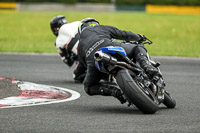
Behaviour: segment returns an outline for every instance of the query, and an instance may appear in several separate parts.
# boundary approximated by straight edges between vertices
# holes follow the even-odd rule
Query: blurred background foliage
[[[154,42],[154,45],[146,46],[150,54],[150,55],[173,56],[183,56],[200,57],[200,44],[199,46],[200,39],[199,34],[200,36],[200,19],[199,15],[175,14],[164,14],[160,13],[156,14],[150,13],[146,13],[144,8],[146,4],[169,5],[183,5],[200,6],[200,0],[131,0],[42,0],[0,0],[0,2],[23,2],[28,4],[33,2],[37,2],[37,4],[41,4],[38,2],[60,2],[68,4],[85,3],[116,3],[116,7],[121,7],[125,6],[126,10],[129,6],[134,7],[143,7],[141,12],[102,12],[64,11],[34,12],[26,11],[0,12],[0,45],[0,52],[27,52],[50,53],[55,53],[56,51],[54,44],[55,38],[51,32],[49,23],[51,19],[55,16],[60,14],[65,15],[70,22],[83,19],[83,18],[90,17],[96,18],[101,23],[104,25],[112,25],[120,29],[125,30],[132,31],[136,33],[144,34],[146,36]]]
[[[135,33],[139,33],[144,35],[154,42],[152,45],[145,45],[148,50],[150,55],[169,56],[181,56],[200,57],[200,44],[199,46],[200,39],[199,34],[200,36],[200,19],[199,15],[185,15],[163,14],[150,14],[143,12],[86,12],[63,11],[59,12],[2,12],[0,15],[0,52],[23,52],[46,53],[57,53],[54,43],[56,38],[53,34],[50,29],[50,21],[54,16],[59,15],[63,15],[67,17],[68,22],[71,22],[84,19],[84,18],[89,17],[96,18],[101,24],[106,25],[111,25],[123,30],[131,31]]]
[[[0,2],[60,2],[68,4],[74,4],[78,2],[87,3],[110,3],[123,4],[140,5],[152,4],[155,5],[181,5],[198,6],[200,5],[200,0],[41,0],[43,1],[39,0],[0,0]]]

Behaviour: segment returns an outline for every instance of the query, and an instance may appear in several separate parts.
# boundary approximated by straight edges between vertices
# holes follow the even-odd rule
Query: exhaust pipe
[[[100,51],[97,51],[94,56],[95,60],[97,61],[101,61],[112,65],[116,65],[117,63],[117,59],[116,59],[109,55]]]
[[[126,68],[138,73],[142,72],[142,69],[141,69],[137,67],[132,66],[122,61],[116,61],[118,60],[109,55],[100,51],[97,51],[94,56],[94,59],[97,61],[101,61],[105,63],[110,64],[114,66],[117,66],[115,65]]]

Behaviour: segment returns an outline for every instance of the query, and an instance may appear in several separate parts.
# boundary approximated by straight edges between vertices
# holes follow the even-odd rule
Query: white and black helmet
[[[59,16],[56,16],[51,20],[50,25],[52,31],[55,36],[58,36],[58,32],[57,28],[60,28],[63,24],[67,24],[67,18],[66,20],[65,16],[61,15],[57,15]]]
[[[99,25],[99,22],[94,18],[86,18],[82,20],[81,21],[81,22],[78,28],[80,28],[78,30],[80,35],[80,33],[81,33],[83,29],[89,26],[94,26]]]

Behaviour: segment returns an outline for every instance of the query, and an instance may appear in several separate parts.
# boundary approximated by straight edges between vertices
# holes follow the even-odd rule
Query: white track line
[[[21,86],[22,90],[36,90],[51,91],[49,90],[55,91],[55,89],[61,90],[65,92],[67,92],[71,94],[71,97],[70,97],[66,99],[59,100],[55,99],[35,98],[27,97],[9,97],[2,99],[0,99],[0,104],[5,105],[11,105],[9,106],[0,107],[1,108],[8,108],[19,107],[32,106],[48,104],[58,103],[70,101],[77,99],[81,96],[80,95],[78,92],[68,89],[59,87],[43,85],[39,84],[36,84],[28,82],[24,82],[25,84],[26,85],[22,87]],[[21,82],[19,81],[13,81],[16,82]],[[26,88],[27,86],[27,89]]]

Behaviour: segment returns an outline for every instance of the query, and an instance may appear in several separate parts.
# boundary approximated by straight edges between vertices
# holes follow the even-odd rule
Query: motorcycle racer
[[[56,37],[57,37],[55,43],[56,48],[63,62],[70,67],[76,62],[78,64],[77,48],[79,43],[79,39],[80,37],[78,33],[78,27],[81,22],[80,21],[76,21],[69,23],[68,23],[66,18],[62,15],[58,15],[51,19],[50,24],[51,30]],[[80,65],[76,65],[76,67],[73,73],[73,77],[76,83],[77,82],[82,82],[85,76],[85,71],[84,67]]]
[[[111,26],[99,25],[99,23],[96,19],[92,18],[87,18],[80,21],[82,22],[79,26],[80,40],[78,48],[78,56],[80,63],[81,64],[87,68],[86,76],[84,80],[84,88],[87,94],[92,96],[93,95],[113,96],[114,97],[118,99],[122,104],[126,102],[126,100],[123,96],[121,90],[116,87],[108,85],[103,84],[99,81],[102,79],[107,75],[103,73],[102,73],[96,69],[95,63],[94,54],[99,48],[110,46],[114,46],[123,47],[127,53],[128,57],[132,57],[135,61],[138,61],[141,66],[147,73],[152,75],[157,73],[157,69],[155,67],[151,66],[147,58],[147,51],[143,44],[139,44],[141,45],[131,44],[133,45],[123,43],[115,42],[112,41],[112,39],[117,39],[129,41],[134,41],[141,42],[146,40],[147,38],[143,35],[138,34],[126,31],[124,31],[120,30],[115,27]]]

